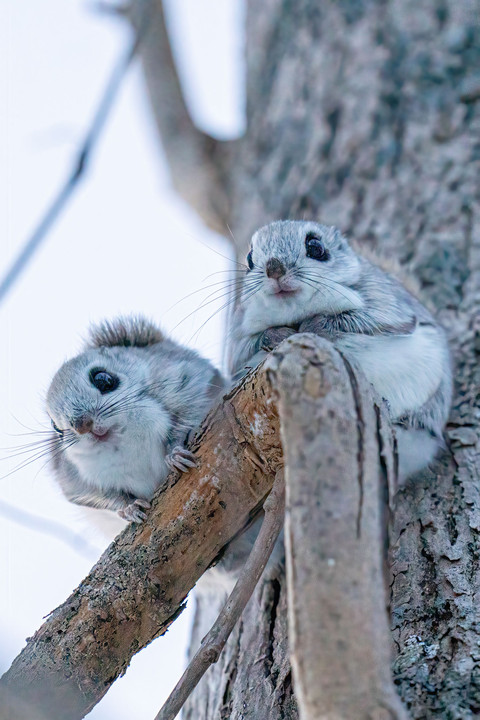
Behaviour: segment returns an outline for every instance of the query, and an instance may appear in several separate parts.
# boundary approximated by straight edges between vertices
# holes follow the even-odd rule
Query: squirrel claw
[[[132,522],[141,523],[147,518],[147,514],[143,511],[151,508],[151,503],[144,499],[138,498],[124,508],[118,511],[118,515],[123,519]]]
[[[175,446],[170,454],[165,459],[166,464],[171,470],[176,469],[186,473],[190,468],[196,467],[197,464],[195,456],[187,449],[181,446]]]

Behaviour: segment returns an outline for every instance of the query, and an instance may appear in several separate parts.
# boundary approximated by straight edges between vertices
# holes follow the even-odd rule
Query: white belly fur
[[[389,403],[392,418],[397,418],[422,406],[436,391],[441,381],[445,359],[445,350],[435,328],[430,326],[418,326],[412,334],[407,336],[369,336],[357,334],[348,334],[336,343],[337,347],[348,356],[354,357],[367,377],[381,397],[385,398]]]

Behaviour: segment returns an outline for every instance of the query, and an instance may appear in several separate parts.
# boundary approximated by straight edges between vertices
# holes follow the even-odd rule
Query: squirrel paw
[[[330,335],[329,334],[325,327],[325,317],[319,315],[308,318],[301,323],[299,327],[299,332],[304,333],[313,333],[326,338]]]
[[[132,522],[141,523],[147,518],[147,514],[143,511],[151,508],[151,504],[149,501],[138,498],[122,509],[118,511],[118,515],[123,519]]]
[[[176,469],[180,470],[182,472],[186,472],[191,468],[195,467],[197,463],[194,455],[187,449],[181,446],[175,446],[172,450],[170,454],[166,456],[165,461],[167,465],[171,470]]]
[[[272,350],[285,339],[296,333],[296,331],[292,327],[284,326],[277,327],[273,327],[269,328],[262,333],[257,343],[257,351],[262,350],[269,352]]]

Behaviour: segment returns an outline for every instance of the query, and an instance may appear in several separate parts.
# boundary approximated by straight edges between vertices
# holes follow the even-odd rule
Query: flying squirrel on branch
[[[247,256],[248,269],[233,320],[232,371],[238,375],[257,365],[269,351],[294,332],[312,332],[330,340],[345,357],[356,361],[378,394],[386,400],[397,435],[400,483],[432,462],[439,448],[444,446],[443,431],[449,412],[452,390],[452,374],[450,356],[444,331],[423,304],[397,279],[357,252],[337,228],[307,221],[278,221],[262,227],[253,235],[251,249]]]
[[[90,338],[81,354],[64,363],[53,378],[47,394],[47,409],[54,431],[49,450],[57,481],[68,500],[78,504],[117,512],[124,520],[142,522],[154,493],[164,483],[170,469],[175,468],[185,471],[196,463],[194,457],[184,446],[187,435],[204,417],[224,388],[224,381],[213,365],[194,351],[167,338],[155,325],[140,317],[126,317],[103,323],[91,329]]]

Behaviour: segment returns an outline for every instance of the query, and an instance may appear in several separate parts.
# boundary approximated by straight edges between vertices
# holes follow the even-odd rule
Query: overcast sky
[[[195,332],[214,310],[211,306],[182,322],[197,307],[206,293],[182,298],[213,281],[206,276],[227,268],[228,244],[220,237],[206,231],[196,216],[172,193],[157,136],[151,122],[139,68],[135,64],[124,83],[88,177],[29,268],[0,308],[0,539],[0,674],[4,672],[46,614],[59,605],[85,576],[106,542],[59,493],[41,462],[5,477],[16,461],[6,459],[12,447],[31,439],[17,435],[46,426],[42,400],[51,378],[62,361],[78,352],[89,322],[131,311],[147,314],[178,339],[195,347],[219,365],[222,357],[222,317],[214,317],[199,334]],[[83,0],[26,0],[22,3],[0,0],[0,248],[0,275],[26,239],[70,169],[75,151],[91,118],[113,64],[128,42],[128,32],[120,23],[92,12]],[[242,1],[236,0],[170,0],[167,10],[188,102],[197,124],[220,137],[234,137],[243,130]],[[89,716],[98,720],[152,719],[182,671],[192,603],[168,633],[139,654],[128,671]],[[56,523],[85,540],[76,549],[41,525]],[[4,503],[19,509],[15,517]]]

